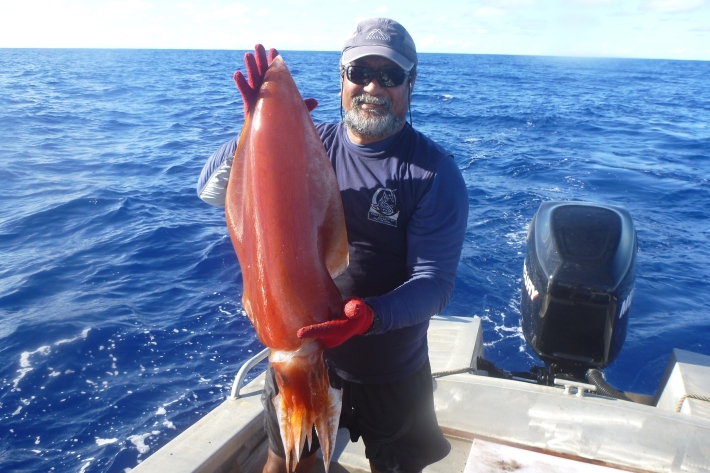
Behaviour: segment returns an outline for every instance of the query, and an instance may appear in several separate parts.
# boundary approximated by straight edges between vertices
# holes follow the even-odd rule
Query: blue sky
[[[332,0],[213,1],[119,0],[0,0],[0,47],[175,48],[202,49],[250,49],[256,42],[283,50],[338,50],[357,20],[378,15],[396,19],[409,30],[421,52],[622,57],[710,60],[710,0],[444,0],[410,1]]]

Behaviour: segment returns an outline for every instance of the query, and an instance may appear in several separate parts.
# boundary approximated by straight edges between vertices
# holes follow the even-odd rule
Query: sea
[[[238,367],[262,348],[242,308],[240,268],[228,234],[223,209],[207,205],[196,196],[196,181],[209,155],[242,129],[242,102],[231,75],[243,68],[244,51],[53,49],[0,49],[0,472],[127,472],[226,399]],[[518,320],[527,227],[541,203],[552,200],[575,200],[622,206],[631,213],[638,237],[635,289],[624,348],[604,372],[615,388],[653,396],[674,347],[710,356],[710,62],[692,61],[446,54],[422,54],[412,102],[412,125],[452,152],[467,184],[471,210],[454,294],[444,314],[481,317],[486,357],[503,369],[523,371],[542,363],[526,344]],[[320,101],[312,116],[316,122],[340,120],[338,52],[281,51],[303,96]]]

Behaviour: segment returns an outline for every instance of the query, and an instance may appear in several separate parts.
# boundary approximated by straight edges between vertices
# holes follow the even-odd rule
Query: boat
[[[441,429],[453,447],[448,457],[424,469],[426,473],[554,472],[710,472],[710,356],[674,348],[654,396],[617,391],[606,382],[601,370],[616,357],[624,341],[635,276],[636,235],[629,213],[619,207],[592,203],[559,201],[543,203],[530,224],[521,288],[521,324],[527,342],[546,364],[526,372],[506,372],[485,359],[481,319],[474,315],[437,315],[431,319],[428,333],[429,355],[432,367],[436,413]],[[264,414],[260,399],[265,373],[244,384],[248,372],[270,353],[267,348],[245,363],[238,373],[228,399],[137,466],[133,472],[260,473],[267,457],[268,441],[263,426]],[[351,442],[347,430],[340,429],[329,471],[333,473],[361,473],[370,471],[362,442]],[[320,458],[313,472],[326,471]]]

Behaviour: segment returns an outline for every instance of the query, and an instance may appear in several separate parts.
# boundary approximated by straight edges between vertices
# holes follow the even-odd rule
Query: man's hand
[[[314,338],[318,339],[326,348],[332,348],[341,344],[353,336],[365,333],[371,326],[373,322],[374,312],[361,298],[353,297],[346,300],[341,317],[329,321],[304,327],[298,330],[297,335],[300,339]]]
[[[235,72],[233,78],[243,98],[245,115],[252,110],[256,103],[258,92],[263,82],[266,71],[268,67],[279,54],[277,50],[272,47],[269,52],[268,61],[265,49],[262,44],[256,44],[254,54],[246,53],[244,59],[247,71],[247,79],[240,70]],[[314,98],[309,98],[304,100],[309,112],[316,108],[318,103]]]

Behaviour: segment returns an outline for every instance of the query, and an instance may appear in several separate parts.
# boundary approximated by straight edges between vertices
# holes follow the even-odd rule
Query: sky
[[[246,50],[259,43],[282,50],[316,50],[337,51],[358,20],[373,17],[389,17],[402,23],[413,37],[419,52],[686,59],[710,61],[710,0],[392,0],[250,0],[233,1],[229,0],[0,0],[0,48],[98,48],[223,49]]]

